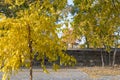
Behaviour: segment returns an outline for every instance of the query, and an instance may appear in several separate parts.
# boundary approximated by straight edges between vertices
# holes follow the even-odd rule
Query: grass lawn
[[[111,76],[120,75],[120,68],[104,67],[82,67],[77,69],[81,69],[79,70],[82,71],[86,73],[92,78],[98,78],[104,76]]]

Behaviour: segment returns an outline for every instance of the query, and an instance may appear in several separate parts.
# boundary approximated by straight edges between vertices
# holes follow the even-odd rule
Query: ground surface
[[[81,67],[79,68],[80,67],[76,68],[83,72],[87,73],[90,77],[95,78],[99,78],[103,76],[115,76],[120,75],[120,68],[118,67],[112,68],[114,67]]]
[[[57,71],[59,72],[56,72],[50,69],[49,70],[50,73],[49,74],[43,73],[42,69],[34,69],[33,78],[33,80],[120,80],[120,74],[116,75],[103,75],[97,78],[92,77],[86,73],[85,74],[84,68],[78,68],[76,69],[61,69]],[[11,80],[29,80],[29,71],[26,69],[24,69],[17,74],[18,75],[13,75],[11,78]],[[2,76],[2,73],[0,73],[0,80],[1,80]],[[90,67],[89,69],[91,69]]]

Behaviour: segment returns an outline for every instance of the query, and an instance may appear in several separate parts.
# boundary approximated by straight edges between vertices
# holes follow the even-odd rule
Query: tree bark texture
[[[28,42],[29,52],[30,56],[29,54],[30,64],[30,69],[29,67],[30,71],[30,75],[29,73],[30,77],[30,80],[34,79],[33,78],[32,71],[33,73],[32,68],[33,64],[31,63],[33,62],[32,59],[33,61],[32,56],[32,51],[33,53],[32,49],[32,45],[31,34],[30,26],[28,24]]]
[[[102,48],[101,51],[101,60],[102,66],[103,68],[105,64],[104,63],[104,57],[102,52]]]
[[[112,66],[116,65],[115,64],[116,55],[117,49],[115,47],[115,50],[113,54],[113,59]]]

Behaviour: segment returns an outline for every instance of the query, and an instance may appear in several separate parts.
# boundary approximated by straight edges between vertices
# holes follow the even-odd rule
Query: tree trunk
[[[102,66],[103,68],[105,64],[104,63],[104,59],[102,51],[102,48],[101,51],[101,58]]]
[[[109,51],[108,55],[109,53],[109,66],[111,66],[111,53]]]
[[[108,65],[108,60],[106,50],[105,52],[104,55],[105,53],[104,57],[104,61],[105,65]]]
[[[89,47],[89,43],[86,36],[85,40],[86,38],[86,47],[89,48],[90,46]]]
[[[73,43],[71,43],[72,47],[73,48],[74,48]]]
[[[115,50],[113,54],[113,59],[112,66],[114,66],[115,62],[117,49],[115,47]]]
[[[32,74],[33,70],[32,72],[32,65],[33,67],[32,62],[32,58],[30,61],[30,75],[29,73],[30,77],[30,80],[32,80],[33,76]]]
[[[30,64],[30,69],[29,67],[30,71],[30,75],[29,73],[30,77],[30,80],[32,80],[33,76],[32,75],[32,69],[33,63],[32,65],[33,60],[32,62],[33,58],[32,60],[32,51],[33,53],[32,49],[32,45],[31,34],[30,26],[28,24],[28,42],[29,52],[30,56],[29,54]]]

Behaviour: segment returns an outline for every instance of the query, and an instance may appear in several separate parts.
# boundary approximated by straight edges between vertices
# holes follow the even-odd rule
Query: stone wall
[[[103,57],[105,65],[106,66],[112,65],[113,58],[114,50],[110,51],[109,53],[104,50],[102,50],[102,53],[100,49],[80,49],[78,50],[67,50],[66,52],[70,55],[72,55],[76,58],[77,62],[76,66],[101,66],[102,65],[101,56],[101,52],[103,55]],[[115,64],[120,65],[120,53],[119,49],[116,53],[116,55]]]
[[[70,49],[66,51],[66,53],[75,57],[77,61],[76,67],[77,66],[101,66],[102,65],[101,58],[101,52],[103,54],[103,58],[104,60],[105,66],[108,66],[112,64],[113,58],[114,49],[111,50],[110,53],[107,52],[103,49],[75,49],[77,50],[73,49]],[[115,64],[120,65],[120,49],[118,49],[116,55],[116,59]],[[36,58],[33,63],[34,63],[35,66],[40,66],[40,60],[37,61]],[[47,59],[45,59],[45,65],[49,66],[53,65],[47,61]],[[59,59],[57,63],[59,64]]]

